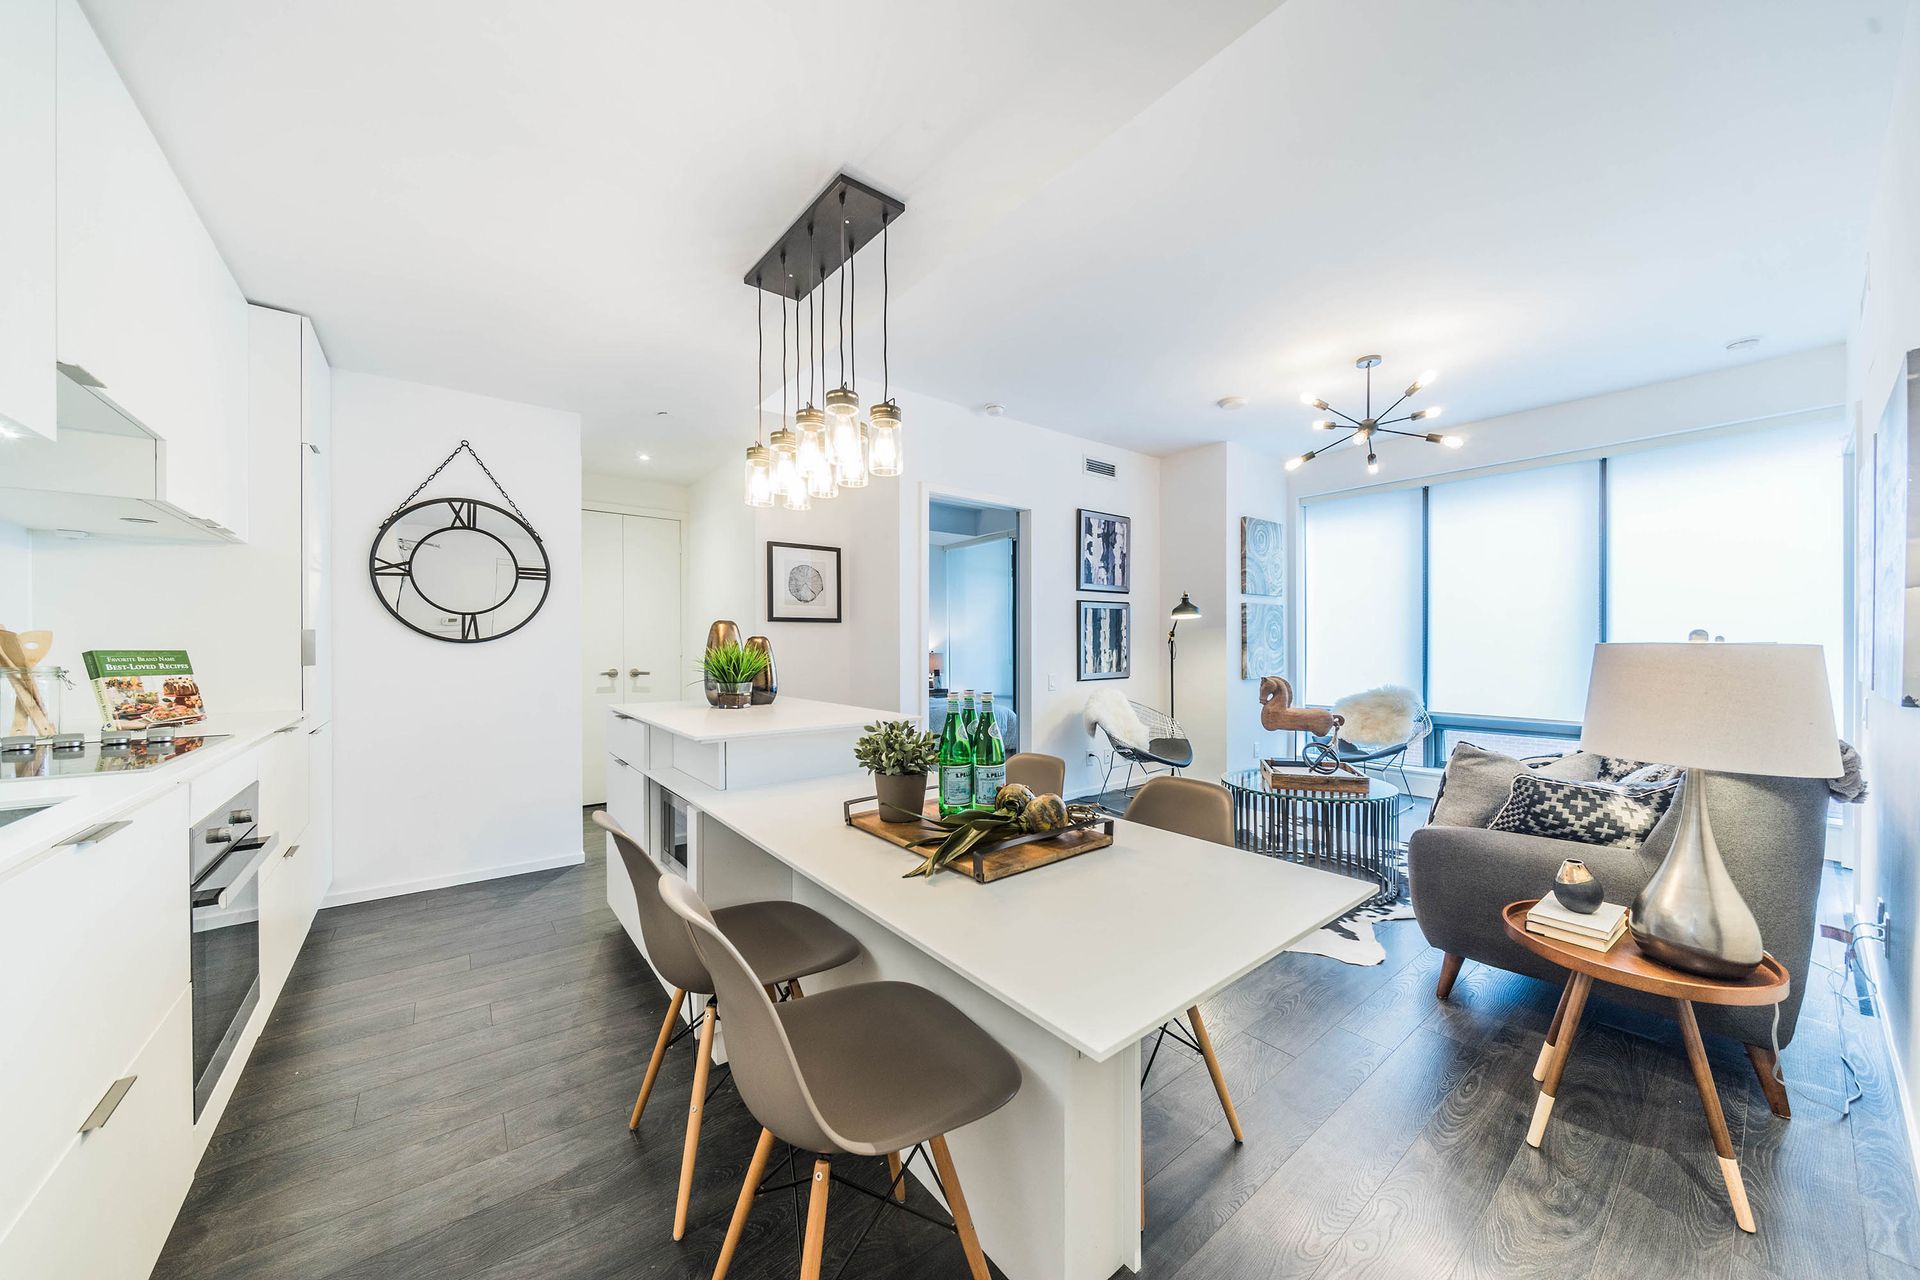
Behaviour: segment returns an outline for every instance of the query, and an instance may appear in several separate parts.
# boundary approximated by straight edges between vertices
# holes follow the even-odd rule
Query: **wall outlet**
[[[1060,684],[1060,679],[1057,673],[1049,673],[1047,679],[1047,687],[1049,691],[1058,691]]]

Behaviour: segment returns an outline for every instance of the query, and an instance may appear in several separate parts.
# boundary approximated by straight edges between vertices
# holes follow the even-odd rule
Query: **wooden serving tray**
[[[1371,791],[1371,779],[1344,766],[1341,771],[1333,774],[1316,773],[1304,767],[1264,759],[1261,763],[1262,780],[1267,788],[1274,791],[1317,791],[1364,795]]]
[[[948,863],[943,869],[965,875],[980,883],[989,883],[1112,845],[1113,819],[1109,817],[1063,831],[1020,835],[986,846],[979,846]],[[943,831],[933,819],[938,817],[938,801],[927,800],[921,821],[899,823],[883,820],[877,809],[877,797],[869,796],[843,802],[843,811],[847,824],[923,858],[936,846],[916,846],[916,842]],[[856,805],[875,805],[856,813]]]

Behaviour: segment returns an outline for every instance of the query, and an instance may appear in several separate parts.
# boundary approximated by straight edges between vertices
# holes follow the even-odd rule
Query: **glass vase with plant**
[[[919,729],[908,719],[870,723],[855,746],[856,763],[872,773],[882,820],[893,822],[916,822],[921,819],[926,793],[928,773],[938,765],[939,737]]]
[[[727,643],[708,648],[702,657],[703,676],[713,685],[712,705],[724,708],[744,708],[750,706],[754,678],[765,670],[769,662],[767,654],[738,643]]]

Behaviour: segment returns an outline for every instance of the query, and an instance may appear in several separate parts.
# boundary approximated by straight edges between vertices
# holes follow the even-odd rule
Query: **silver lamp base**
[[[1685,773],[1674,840],[1666,859],[1632,904],[1630,929],[1642,951],[1660,963],[1687,972],[1723,979],[1742,979],[1757,967],[1764,955],[1759,925],[1729,876],[1710,829],[1705,803],[1706,771],[1691,768]]]

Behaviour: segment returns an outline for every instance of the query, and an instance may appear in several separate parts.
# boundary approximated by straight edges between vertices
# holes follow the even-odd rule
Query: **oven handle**
[[[191,890],[192,907],[195,912],[225,907],[233,896],[255,878],[280,842],[277,834],[263,837],[250,838],[235,844],[229,851]]]

